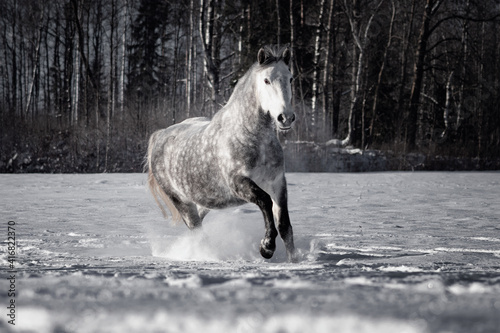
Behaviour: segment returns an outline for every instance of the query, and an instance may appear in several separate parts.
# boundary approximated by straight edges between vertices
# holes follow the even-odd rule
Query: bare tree
[[[106,138],[105,157],[104,170],[107,171],[108,169],[109,155],[109,151],[111,144],[112,117],[114,113],[115,101],[115,85],[116,53],[116,49],[115,42],[116,44],[117,18],[117,11],[116,4],[115,0],[111,0],[109,16],[109,63],[109,69],[108,96],[106,118]]]
[[[119,97],[120,113],[121,121],[123,121],[124,112],[125,94],[125,66],[127,58],[126,49],[127,34],[128,30],[129,15],[129,4],[127,0],[126,0],[124,5],[122,17],[121,54],[120,72],[119,89]]]
[[[390,21],[387,42],[382,57],[382,62],[378,74],[373,96],[372,111],[370,124],[369,129],[369,134],[372,139],[374,132],[374,127],[376,116],[376,112],[379,99],[379,93],[381,85],[382,79],[387,61],[387,55],[392,43],[393,37],[393,31],[395,22],[396,12],[396,8],[394,0],[391,0],[391,7],[392,9]],[[365,141],[363,138],[362,147],[365,147]]]
[[[219,96],[220,59],[220,50],[221,22],[219,21],[220,11],[224,0],[200,0],[199,17],[199,26],[202,48],[204,56],[204,69],[207,80],[211,90],[211,94],[210,113],[213,114],[220,102]]]
[[[34,48],[35,58],[33,62],[32,74],[31,79],[29,83],[27,95],[27,100],[25,110],[26,116],[28,116],[29,111],[32,99],[33,92],[33,88],[35,83],[36,75],[39,70],[40,53],[40,49],[42,33],[42,26],[44,18],[45,12],[45,7],[40,8],[37,30],[36,39],[34,42]]]
[[[313,76],[311,104],[311,124],[312,128],[316,130],[317,124],[317,103],[319,92],[319,72],[320,74],[319,62],[321,54],[321,37],[323,30],[323,26],[322,22],[324,13],[325,0],[321,0],[319,7],[319,12],[316,30],[314,38],[314,48],[313,65],[314,67],[313,72]]]
[[[384,0],[379,1],[372,10],[366,22],[362,21],[361,7],[360,0],[356,0],[352,1],[352,5],[348,4],[348,0],[344,0],[344,11],[348,19],[351,30],[351,34],[353,39],[353,46],[352,55],[353,61],[351,82],[351,99],[348,120],[348,132],[346,138],[342,141],[342,145],[345,146],[352,144],[354,139],[356,128],[355,119],[355,111],[358,106],[358,102],[362,92],[363,77],[365,73],[365,63],[366,49],[368,40],[368,36],[374,17]]]
[[[416,0],[412,0],[412,4],[409,11],[403,11],[403,8],[401,7],[403,17],[402,38],[399,62],[399,74],[400,72],[399,81],[400,83],[396,108],[398,110],[406,110],[406,98],[405,89],[407,81],[408,71],[407,72],[408,62],[408,54],[410,51],[411,43],[410,39],[413,34],[413,26],[415,15]],[[398,141],[403,135],[403,125],[405,121],[405,112],[399,112],[400,115],[397,119],[396,133],[395,136]]]
[[[188,40],[186,62],[187,62],[186,67],[186,117],[189,118],[191,113],[192,103],[192,92],[193,82],[192,78],[195,73],[193,73],[194,37],[195,32],[194,25],[194,17],[195,13],[194,6],[194,0],[189,0],[189,15]]]
[[[415,149],[419,125],[418,122],[418,113],[420,102],[424,72],[424,62],[427,52],[427,46],[431,31],[430,28],[430,22],[433,16],[437,11],[442,3],[442,0],[426,0],[418,39],[414,65],[412,85],[410,98],[409,113],[407,124],[407,129],[408,147],[410,150]]]
[[[328,19],[326,27],[326,40],[323,71],[322,84],[323,88],[322,101],[322,115],[321,122],[323,126],[322,130],[323,134],[326,134],[328,129],[328,119],[329,107],[328,99],[329,83],[331,75],[330,71],[331,63],[331,54],[332,44],[335,45],[335,41],[332,43],[333,29],[332,23],[334,14],[335,0],[330,0],[328,15]]]

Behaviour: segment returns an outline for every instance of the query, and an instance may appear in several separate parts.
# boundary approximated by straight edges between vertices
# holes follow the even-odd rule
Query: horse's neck
[[[243,132],[252,132],[256,134],[265,134],[262,132],[272,130],[272,120],[269,115],[264,112],[260,107],[257,100],[253,86],[253,82],[251,82],[251,78],[245,78],[245,82],[241,86],[237,86],[227,104],[221,111],[222,115],[221,119],[224,123],[223,126],[227,126],[234,131],[245,129]]]

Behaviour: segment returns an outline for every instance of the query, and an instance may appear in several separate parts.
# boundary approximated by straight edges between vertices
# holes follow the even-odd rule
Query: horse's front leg
[[[269,259],[273,256],[276,246],[275,239],[278,233],[274,224],[273,211],[273,202],[269,194],[264,191],[249,178],[241,176],[234,177],[232,186],[237,196],[246,201],[257,205],[263,213],[266,230],[265,237],[262,239],[260,247],[260,253],[264,258]]]
[[[284,242],[287,251],[288,261],[293,262],[297,261],[295,250],[293,235],[293,231],[290,220],[289,215],[287,201],[287,193],[286,182],[283,176],[283,179],[278,186],[276,190],[276,194],[277,198],[273,200],[273,212],[278,228],[280,235]]]
[[[297,260],[295,253],[295,249],[293,235],[293,229],[291,225],[287,206],[286,203],[287,202],[279,204],[277,202],[273,202],[273,210],[276,220],[279,232],[280,235],[284,242],[287,253],[288,261],[291,262],[296,262]]]

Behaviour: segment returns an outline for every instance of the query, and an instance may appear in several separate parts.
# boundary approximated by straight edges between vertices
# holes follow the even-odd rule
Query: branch
[[[359,36],[357,36],[353,17],[352,17],[346,1],[347,0],[344,0],[344,11],[348,19],[349,23],[351,27],[351,32],[355,43],[359,50],[360,49],[361,50],[362,49],[360,39],[359,41]]]
[[[441,0],[438,0],[434,5],[431,10],[431,15],[434,15],[436,13],[440,6],[441,6],[442,2]]]
[[[484,19],[466,16],[460,15],[454,15],[448,16],[436,22],[436,24],[429,29],[429,34],[430,36],[433,32],[435,30],[443,23],[450,20],[461,20],[478,23],[489,22],[494,21],[498,18],[500,18],[500,13],[499,13],[495,15]]]
[[[459,38],[455,37],[451,37],[449,38],[445,38],[440,40],[426,50],[428,52],[439,46],[442,42],[443,43],[451,41],[456,41],[460,42],[461,40]]]
[[[232,77],[236,72],[237,74],[237,71],[232,71],[232,72],[226,75],[219,80],[221,82],[222,82],[228,78]]]
[[[233,52],[232,53],[225,57],[220,60],[220,63],[222,63],[227,60],[234,56],[235,56],[235,54],[237,53]]]
[[[435,105],[439,106],[439,103],[435,98],[424,93],[422,93],[422,96],[428,99],[434,103]]]

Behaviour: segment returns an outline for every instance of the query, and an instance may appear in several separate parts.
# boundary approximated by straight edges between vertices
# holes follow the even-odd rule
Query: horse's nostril
[[[295,120],[295,114],[292,114],[291,119],[290,117],[290,122],[294,122]]]
[[[284,122],[284,118],[283,114],[280,114],[277,119],[278,119],[279,122]]]

